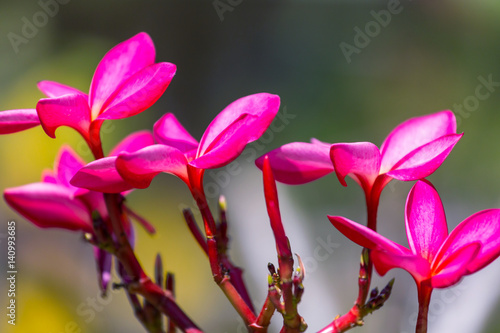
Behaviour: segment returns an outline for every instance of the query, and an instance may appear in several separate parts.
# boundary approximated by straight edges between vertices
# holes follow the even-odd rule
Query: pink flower
[[[158,144],[147,147],[131,153],[120,153],[116,160],[116,169],[126,182],[114,185],[109,181],[109,177],[103,172],[100,177],[94,177],[101,169],[102,159],[91,163],[77,173],[72,183],[76,185],[101,191],[105,190],[116,192],[121,191],[128,186],[132,188],[147,188],[155,176],[162,172],[174,174],[186,183],[191,190],[199,196],[203,196],[203,174],[205,169],[218,168],[228,164],[239,156],[247,144],[258,139],[271,123],[279,108],[279,96],[262,93],[241,98],[230,104],[212,121],[203,135],[200,143],[189,134],[177,120],[173,114],[168,113],[154,124],[154,135]]]
[[[95,150],[95,141],[100,143],[99,136],[100,126],[104,120],[125,118],[138,114],[151,106],[163,93],[169,84],[175,73],[177,67],[170,63],[155,63],[155,49],[151,38],[145,33],[141,33],[117,45],[106,54],[97,67],[93,77],[88,95],[76,89],[59,83],[48,81],[42,81],[38,85],[41,91],[49,97],[39,101],[36,108],[43,128],[50,137],[55,137],[55,130],[60,126],[69,126],[78,131]]]
[[[84,166],[85,162],[68,146],[63,146],[55,162],[54,170],[48,170],[43,173],[41,182],[5,189],[4,198],[11,207],[38,227],[45,228],[59,228],[76,231],[81,231],[95,235],[93,213],[97,212],[104,224],[103,228],[110,230],[108,214],[102,193],[76,187],[70,184],[70,181],[78,170]],[[126,138],[114,148],[111,154],[115,155],[123,151],[132,151],[153,143],[153,138],[150,132],[145,131],[132,134]],[[111,254],[95,246],[94,253],[98,270],[101,289],[105,291],[111,278],[110,272],[111,268]],[[150,232],[154,232],[154,228],[149,223],[138,216],[128,208],[124,207],[129,214],[136,219]],[[128,236],[132,235],[133,231],[131,225],[125,225]]]
[[[16,110],[0,111],[0,134],[8,134],[15,133],[21,131],[40,125],[40,122],[37,113],[35,109],[20,109]]]
[[[407,198],[405,220],[409,249],[391,241],[366,227],[343,217],[335,216],[328,216],[332,224],[349,239],[362,246],[372,250],[371,256],[377,271],[380,275],[385,275],[387,271],[393,268],[402,268],[409,272],[416,282],[419,289],[445,288],[456,284],[463,276],[471,274],[483,268],[497,258],[500,254],[500,209],[491,209],[481,211],[472,215],[459,224],[449,235],[445,214],[440,197],[434,187],[428,181],[418,181],[411,190]]]
[[[53,227],[71,230],[79,230],[93,234],[93,227],[92,212],[97,211],[104,220],[108,216],[102,192],[91,191],[71,185],[70,181],[77,172],[86,164],[69,146],[63,146],[60,151],[55,163],[54,171],[48,170],[43,173],[41,182],[6,189],[4,193],[5,200],[15,210],[39,227],[44,228]],[[152,133],[144,131],[132,134],[121,142],[110,154],[116,154],[123,151],[131,151],[153,143]]]
[[[277,180],[289,184],[303,184],[317,179],[335,170],[340,182],[346,187],[345,176],[351,176],[368,194],[376,184],[379,191],[393,178],[401,180],[415,180],[427,177],[439,167],[463,134],[456,134],[456,122],[455,117],[451,111],[443,111],[434,114],[410,119],[397,126],[389,135],[384,142],[380,150],[373,143],[365,142],[327,144],[312,138],[311,143],[296,142],[287,144],[268,153],[273,171]],[[263,156],[256,160],[256,165],[262,169]]]
[[[366,195],[377,199],[382,190],[393,178],[404,181],[423,179],[433,173],[444,161],[463,134],[456,134],[456,120],[454,114],[450,111],[442,111],[433,114],[410,119],[397,126],[383,142],[380,151],[374,144],[367,142],[345,143],[332,144],[330,154],[336,174],[342,185],[346,186],[345,177],[350,176],[362,187]]]

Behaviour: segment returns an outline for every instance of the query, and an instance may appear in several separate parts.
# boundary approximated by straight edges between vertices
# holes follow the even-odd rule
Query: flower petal
[[[430,277],[430,264],[424,259],[418,256],[410,254],[400,255],[385,251],[375,250],[371,252],[371,257],[378,274],[382,276],[386,274],[390,269],[397,268],[403,269],[410,273],[417,283],[418,284],[426,280]]]
[[[92,80],[89,92],[89,104],[92,110],[92,119],[97,118],[103,106],[120,85],[136,73],[140,71],[144,68],[153,64],[155,59],[155,49],[152,41],[149,35],[142,32],[125,41],[120,43],[107,52],[97,67]]]
[[[428,115],[414,118],[406,121],[397,126],[388,136],[383,143],[380,150],[382,158],[381,163],[381,174],[390,171],[396,163],[409,153],[419,147],[445,135],[456,133],[456,120],[454,115],[451,111],[447,110]]]
[[[445,288],[453,285],[460,281],[463,276],[468,274],[468,270],[467,268],[470,262],[474,260],[481,248],[481,245],[478,241],[464,246],[451,254],[443,268],[438,267],[436,272],[433,272],[434,276],[429,280],[433,288]]]
[[[374,231],[362,225],[343,217],[337,216],[328,216],[328,218],[333,225],[345,236],[352,241],[363,247],[373,250],[377,249],[400,255],[411,255],[410,251],[404,247],[388,239]]]
[[[187,172],[187,161],[185,156],[178,149],[160,144],[156,144],[142,149],[132,153],[123,153],[118,156],[116,162],[116,167],[119,173],[127,183],[131,184],[134,188],[145,188],[149,186],[153,178],[161,172],[171,173],[177,176],[187,184],[189,184]]]
[[[74,94],[70,95],[66,95],[56,98],[39,99],[36,109],[41,123],[44,130],[50,137],[55,138],[55,130],[61,126],[68,126],[78,131],[84,138],[88,138],[88,134],[90,125],[90,111],[88,105],[87,99],[83,96],[79,94]]]
[[[15,110],[0,111],[0,134],[8,134],[15,133],[21,131],[40,125],[40,121],[36,109],[19,109]]]
[[[439,252],[439,255],[436,257],[434,266],[441,266],[449,261],[455,251],[470,243],[481,242],[481,248],[475,259],[466,267],[469,273],[476,272],[490,263],[500,255],[500,209],[490,209],[478,212],[472,215],[459,224],[449,235]]]
[[[71,185],[95,191],[107,193],[118,193],[132,189],[133,187],[122,178],[116,169],[115,163],[117,158],[116,156],[112,156],[99,159],[89,163],[78,171],[71,180]]]
[[[109,154],[109,156],[115,156],[122,152],[133,152],[143,148],[154,144],[154,139],[153,134],[149,131],[145,130],[141,131],[135,132],[129,135],[117,144],[112,150]]]
[[[64,95],[71,94],[79,94],[83,95],[88,100],[88,95],[81,91],[77,89],[57,82],[44,80],[45,81],[39,81],[37,85],[39,89],[43,93],[49,98],[55,98],[60,97]]]
[[[261,170],[265,156],[268,156],[275,178],[280,182],[288,184],[303,184],[320,178],[330,173],[334,170],[332,162],[330,158],[330,145],[313,143],[299,142],[293,142],[282,146],[273,150],[257,159],[255,163]]]
[[[155,103],[162,95],[170,83],[176,71],[176,65],[169,63],[159,63],[147,67],[135,74],[126,81],[122,83],[116,91],[111,95],[103,106],[97,119],[121,119],[135,115],[145,110]]]
[[[15,210],[37,226],[43,228],[59,228],[71,230],[80,230],[91,233],[93,232],[91,216],[87,206],[80,201],[74,199],[72,192],[66,188],[52,183],[34,183],[18,187],[5,189],[4,196],[7,203]]]
[[[279,109],[280,101],[279,96],[266,93],[260,93],[241,98],[233,102],[229,105],[217,115],[207,128],[200,142],[197,154],[197,158],[213,150],[217,150],[224,145],[234,146],[236,150],[241,151],[244,146],[248,143],[257,140],[265,131],[273,120]],[[229,129],[239,129],[238,138],[233,140],[227,135],[235,133]],[[198,167],[204,168],[200,159]]]
[[[86,164],[74,151],[71,147],[67,145],[63,145],[60,150],[58,155],[55,161],[54,166],[58,183],[66,187],[75,193],[78,189],[71,185],[70,181],[77,172],[81,168]]]
[[[414,150],[407,155],[395,165],[393,169],[386,174],[398,180],[408,181],[422,179],[433,173],[444,161],[450,153],[453,148],[463,135],[464,134],[450,134],[437,139]]]
[[[189,133],[180,123],[172,113],[167,113],[160,118],[154,125],[153,131],[155,138],[158,143],[176,148],[185,154],[191,155],[198,147],[198,141],[192,137]]]
[[[413,253],[425,259],[431,264],[441,246],[448,235],[447,223],[443,206],[439,195],[434,187],[428,181],[418,181],[412,188],[409,193],[406,203],[405,218],[406,230],[409,246]]]
[[[371,188],[379,174],[380,164],[380,153],[378,147],[371,143],[367,142],[358,142],[354,143],[338,143],[331,146],[330,156],[336,173],[339,180],[343,186],[347,186],[345,179],[347,175],[351,176],[363,189],[368,190]]]

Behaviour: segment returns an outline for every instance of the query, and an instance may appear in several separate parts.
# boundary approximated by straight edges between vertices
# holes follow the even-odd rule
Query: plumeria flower
[[[332,224],[349,239],[362,246],[372,250],[371,256],[378,274],[385,275],[391,268],[401,268],[409,272],[416,282],[422,310],[429,305],[421,304],[429,301],[432,288],[446,288],[459,282],[462,277],[473,273],[485,267],[500,255],[500,209],[491,209],[481,211],[472,215],[459,224],[452,232],[448,233],[446,217],[440,197],[434,187],[428,181],[418,181],[411,190],[407,199],[405,213],[406,230],[409,248],[404,247],[392,241],[364,226],[343,217],[335,216],[328,216]]]
[[[334,171],[342,185],[346,186],[345,177],[350,176],[364,189],[369,214],[368,225],[375,230],[376,224],[376,214],[381,191],[393,179],[408,181],[422,179],[433,173],[444,161],[463,134],[456,134],[456,120],[454,114],[450,111],[442,111],[433,114],[410,119],[397,126],[389,135],[382,144],[381,149],[369,142],[327,144],[314,139],[311,143],[290,143],[268,153],[277,180],[290,184],[301,184],[314,180]],[[263,156],[256,161],[258,167],[262,168]]]
[[[40,122],[37,113],[35,109],[18,109],[16,110],[9,110],[0,112],[0,134],[8,134],[15,133],[21,131],[40,125]]]
[[[154,135],[158,144],[144,148],[132,153],[121,153],[116,159],[116,170],[107,167],[106,163],[100,160],[91,163],[77,173],[72,182],[75,185],[102,191],[102,190],[117,192],[129,188],[147,188],[155,176],[162,172],[174,174],[187,184],[199,205],[206,205],[206,200],[203,188],[203,177],[205,169],[218,168],[228,164],[239,156],[247,144],[258,139],[271,123],[279,109],[279,96],[264,93],[260,93],[238,99],[225,108],[210,124],[199,142],[191,136],[177,120],[173,114],[167,113],[154,124]],[[117,171],[125,182],[113,183],[108,175],[103,169],[107,169],[111,175]]]
[[[397,126],[383,142],[380,149],[370,142],[342,143],[332,144],[330,155],[334,168],[340,182],[346,187],[345,177],[350,176],[362,187],[366,195],[378,199],[382,190],[393,178],[404,181],[423,179],[433,173],[444,161],[463,134],[456,134],[456,120],[454,114],[450,111],[443,111],[436,113],[410,119]]]
[[[77,171],[86,164],[69,146],[63,146],[56,159],[54,170],[47,170],[43,172],[42,181],[22,186],[5,189],[4,196],[7,203],[16,211],[37,226],[43,228],[60,228],[75,231],[80,231],[95,236],[93,225],[94,219],[93,215],[95,211],[109,228],[109,219],[103,195],[102,193],[76,187],[70,184],[71,179]],[[124,139],[110,154],[117,154],[123,151],[132,151],[153,143],[153,138],[150,132],[144,131],[135,133]],[[111,258],[109,254],[96,247],[95,253],[101,278],[101,285],[104,291],[110,278],[109,271],[111,267]],[[150,232],[154,230],[145,220],[138,219]],[[128,225],[124,227],[130,233],[132,228]],[[136,218],[136,214],[132,212],[131,217]],[[126,207],[127,212],[132,211]]]
[[[117,45],[106,54],[97,67],[91,83],[88,95],[77,89],[53,81],[41,81],[38,85],[39,89],[48,97],[39,101],[36,108],[43,128],[50,137],[55,137],[55,130],[61,126],[68,126],[78,131],[90,145],[94,153],[100,149],[99,131],[103,121],[109,119],[120,119],[135,115],[150,107],[163,93],[171,81],[176,71],[176,66],[168,62],[155,63],[155,49],[152,41],[148,34],[140,33],[135,36]]]

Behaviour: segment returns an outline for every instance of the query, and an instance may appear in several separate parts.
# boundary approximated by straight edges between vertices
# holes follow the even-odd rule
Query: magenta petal
[[[425,259],[431,264],[441,246],[444,242],[448,234],[446,218],[443,206],[440,198],[434,187],[429,183],[425,181],[418,181],[412,188],[407,198],[405,219],[406,225],[406,230],[409,246],[413,253]]]
[[[225,144],[230,145],[234,145],[240,150],[241,146],[258,139],[265,131],[273,120],[279,109],[280,101],[279,96],[266,93],[260,93],[241,98],[233,102],[229,105],[217,115],[207,128],[201,140],[197,155],[199,157],[205,154],[210,150],[216,149]],[[243,132],[238,135],[238,140],[233,140],[227,137],[229,127]],[[242,139],[244,142],[237,142]]]
[[[119,86],[133,75],[144,68],[153,64],[155,59],[155,50],[154,45],[149,35],[145,33],[139,33],[133,37],[117,45],[107,52],[97,67],[90,86],[89,101],[92,110],[93,120],[97,117],[101,111],[103,106],[111,95],[116,91]]]
[[[145,110],[155,103],[162,95],[170,83],[176,71],[176,65],[169,63],[159,63],[150,66],[142,70],[131,77],[118,88],[115,92],[106,102],[102,107],[103,109],[97,118],[100,119],[119,119],[129,117],[137,114]]]
[[[59,184],[63,185],[74,192],[77,190],[74,186],[70,185],[70,181],[77,172],[81,168],[86,164],[74,151],[70,146],[63,145],[60,150],[56,159],[55,164],[55,168],[56,172],[57,180]]]
[[[437,139],[445,135],[456,133],[456,120],[454,114],[450,111],[446,110],[429,115],[413,118],[406,121],[397,126],[388,136],[380,148],[382,158],[381,163],[381,173],[385,173],[392,169],[395,164],[412,151],[419,147]]]
[[[85,138],[87,138],[90,125],[90,112],[87,100],[84,96],[77,94],[65,95],[59,98],[41,99],[37,104],[36,109],[42,126],[49,137],[55,138],[55,130],[61,126],[68,126],[76,130]]]
[[[276,179],[280,182],[288,184],[303,184],[320,178],[334,171],[332,162],[330,158],[330,145],[300,142],[293,142],[282,146],[271,151],[264,156],[258,158],[255,162],[258,167],[262,169],[265,156],[269,157],[270,164]]]
[[[86,165],[77,172],[71,180],[71,185],[95,191],[107,193],[119,193],[134,188],[124,180],[116,170],[115,164],[117,157],[113,156],[111,157],[107,157],[96,160]]]
[[[362,225],[343,217],[337,216],[328,216],[328,218],[333,225],[346,237],[359,245],[373,250],[376,249],[382,250],[400,255],[411,255],[410,251],[402,246],[388,239],[374,231]]]
[[[331,147],[330,156],[337,176],[342,185],[347,186],[345,179],[347,175],[351,176],[363,189],[370,189],[379,174],[380,164],[380,153],[378,147],[371,143],[367,142],[357,142],[355,143],[343,143],[333,144]]]
[[[167,113],[160,118],[154,125],[154,129],[153,130],[155,138],[158,143],[173,147],[179,149],[182,153],[187,154],[198,148],[198,141],[192,137],[189,133],[180,123],[172,113]]]
[[[149,186],[153,178],[161,172],[171,173],[179,177],[187,184],[189,184],[187,172],[187,161],[184,155],[178,149],[160,144],[156,144],[142,149],[136,152],[130,153],[123,153],[119,155],[116,161],[116,168],[124,180],[136,188],[145,188]]]
[[[450,153],[453,148],[463,135],[464,134],[452,134],[444,136],[416,149],[410,153],[395,165],[395,168],[387,173],[387,175],[399,180],[407,181],[421,179],[426,177],[433,173],[444,161]]]
[[[410,254],[403,255],[391,253],[386,251],[375,250],[371,253],[371,257],[378,274],[382,276],[386,274],[390,269],[397,268],[403,269],[410,273],[417,283],[420,283],[430,277],[430,263],[421,257]]]
[[[37,85],[40,91],[41,91],[49,98],[55,98],[60,97],[64,95],[71,94],[79,94],[83,95],[88,100],[88,95],[81,91],[77,89],[57,82],[52,81],[48,81],[40,81]]]
[[[434,275],[431,280],[432,287],[437,288],[444,288],[449,287],[457,283],[465,275],[469,274],[468,269],[469,263],[474,260],[481,248],[481,245],[478,241],[464,246],[453,253],[451,255],[443,265],[444,267],[440,268],[440,267],[435,268],[433,273]]]
[[[36,109],[19,109],[15,110],[0,111],[0,134],[8,134],[15,133],[21,131],[40,125],[40,121]]]
[[[489,264],[500,255],[500,209],[490,209],[481,211],[472,215],[459,224],[449,235],[442,247],[438,256],[435,260],[435,266],[440,265],[444,262],[462,247],[470,243],[481,242],[481,249],[475,258],[467,267],[469,273],[475,272]]]
[[[87,206],[80,201],[74,199],[72,191],[64,187],[50,183],[34,183],[18,187],[6,189],[4,193],[4,197],[6,201],[12,208],[39,227],[44,228],[59,228],[71,230],[81,230],[87,232],[93,232],[91,216]]]
[[[154,139],[153,134],[149,131],[145,130],[141,131],[135,132],[129,135],[121,141],[115,146],[109,154],[109,156],[115,156],[122,152],[133,152],[143,148],[154,144]]]

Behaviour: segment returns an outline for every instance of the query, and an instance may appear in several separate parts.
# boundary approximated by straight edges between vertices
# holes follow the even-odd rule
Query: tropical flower
[[[68,146],[63,146],[56,159],[54,170],[47,170],[43,172],[42,181],[18,187],[6,189],[4,193],[5,200],[11,207],[38,227],[45,228],[60,228],[75,231],[82,231],[95,237],[94,222],[94,212],[97,212],[105,228],[111,230],[108,214],[102,193],[76,187],[69,183],[74,174],[86,163]],[[153,138],[151,132],[143,131],[130,135],[114,148],[110,154],[117,154],[123,151],[132,151],[153,143]],[[106,289],[111,277],[110,273],[111,265],[111,255],[98,247],[93,247],[99,274],[100,285],[103,291]],[[147,222],[126,208],[127,211],[151,232],[155,230]],[[126,225],[125,229],[130,238],[133,232],[130,225]]]
[[[140,33],[135,36],[117,45],[106,54],[97,67],[91,83],[88,95],[77,89],[53,81],[41,81],[38,85],[39,89],[48,97],[39,101],[36,108],[43,128],[50,137],[55,137],[55,130],[61,126],[68,126],[78,131],[89,144],[94,152],[99,151],[100,147],[99,131],[103,121],[109,119],[120,119],[135,115],[150,107],[163,93],[171,81],[176,71],[176,66],[170,63],[155,63],[155,49],[152,41],[148,34]]]
[[[384,141],[380,149],[372,143],[365,142],[327,144],[314,139],[309,143],[296,142],[285,145],[268,153],[273,170],[277,180],[290,184],[301,184],[314,180],[334,171],[342,185],[346,186],[345,177],[350,176],[364,189],[368,212],[368,226],[376,230],[376,217],[380,195],[384,187],[393,179],[408,181],[422,179],[433,173],[444,161],[463,134],[456,134],[456,120],[454,114],[450,111],[442,111],[433,114],[410,119],[397,126]],[[256,160],[257,167],[262,168],[263,156]]]
[[[207,204],[203,186],[203,177],[205,169],[218,168],[228,164],[239,156],[247,144],[258,139],[271,123],[279,109],[279,96],[261,93],[240,98],[229,105],[210,123],[199,144],[182,126],[173,114],[167,113],[154,124],[154,133],[157,144],[144,148],[132,153],[121,153],[116,159],[116,170],[109,168],[105,161],[96,160],[80,170],[76,175],[73,184],[98,191],[118,192],[126,188],[147,188],[155,176],[162,172],[174,174],[187,184],[201,211],[204,219],[207,235],[215,234],[215,224]],[[111,181],[104,169],[108,170],[109,174],[114,174],[118,172],[124,181],[116,183]]]
[[[37,113],[35,109],[19,109],[17,110],[9,110],[0,112],[0,134],[8,134],[15,133],[21,131],[40,125],[40,122]]]
[[[362,187],[367,196],[378,198],[382,190],[393,178],[404,181],[423,179],[433,173],[444,161],[463,134],[456,134],[456,120],[454,114],[450,111],[442,111],[437,113],[410,119],[397,126],[389,135],[382,144],[380,150],[374,144],[367,142],[345,143],[338,143],[331,146],[330,156],[337,176],[342,185],[346,186],[345,177],[350,176]]]
[[[500,255],[500,209],[483,210],[472,215],[459,224],[452,232],[448,233],[447,224],[444,209],[440,198],[434,187],[428,181],[418,181],[411,190],[407,198],[405,214],[406,231],[408,240],[409,248],[404,247],[392,241],[364,226],[343,217],[335,216],[328,216],[332,224],[349,239],[362,246],[372,250],[371,257],[377,272],[381,275],[385,275],[391,268],[401,268],[409,272],[416,282],[422,311],[426,311],[433,288],[446,288],[459,282],[462,277],[473,273],[485,267]]]

